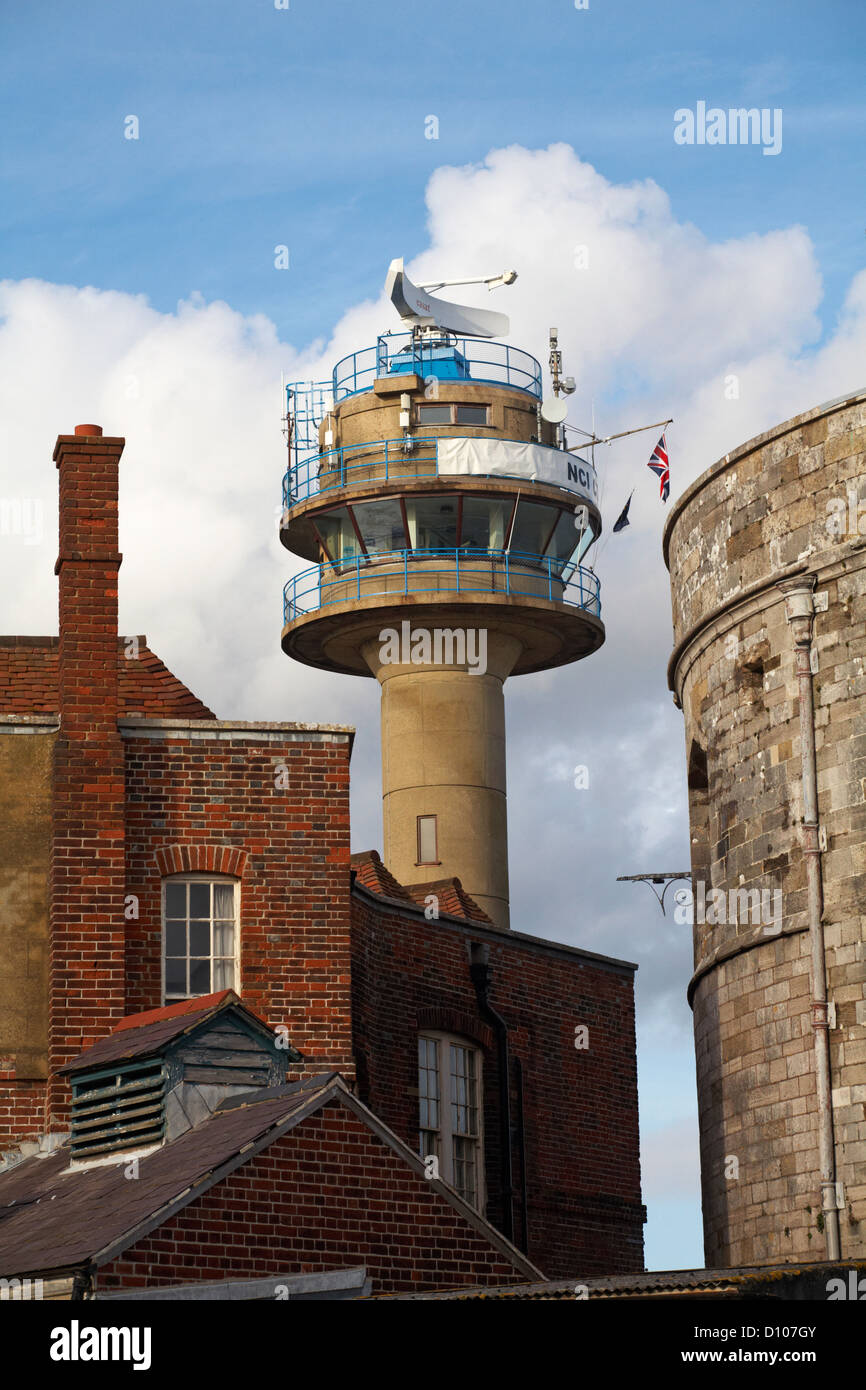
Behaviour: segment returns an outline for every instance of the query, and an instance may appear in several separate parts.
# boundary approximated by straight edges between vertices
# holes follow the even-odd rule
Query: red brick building
[[[55,446],[60,485],[60,638],[0,638],[0,1145],[12,1178],[21,1151],[56,1145],[69,1129],[70,1085],[63,1068],[132,1015],[229,988],[297,1050],[286,1085],[337,1072],[349,1094],[413,1152],[435,1156],[442,1178],[549,1277],[633,1272],[643,1264],[632,965],[494,925],[455,880],[403,888],[374,853],[350,856],[349,769],[353,730],[339,726],[221,721],[161,664],[144,640],[117,634],[118,468],[124,441],[83,425]],[[327,1127],[323,1111],[306,1133]]]

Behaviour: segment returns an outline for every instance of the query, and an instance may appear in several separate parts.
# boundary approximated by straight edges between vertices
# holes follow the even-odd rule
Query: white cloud
[[[50,458],[54,437],[87,420],[126,436],[121,499],[121,627],[149,633],[154,649],[224,717],[318,719],[359,725],[354,768],[355,843],[372,844],[378,822],[376,687],[371,682],[325,675],[291,663],[280,653],[281,583],[301,565],[280,548],[274,532],[285,451],[280,428],[280,375],[323,378],[334,361],[396,323],[383,295],[349,308],[329,337],[311,346],[280,343],[272,321],[193,296],[172,314],[156,313],[142,297],[29,281],[0,284],[0,497],[41,497],[47,537],[40,546],[0,537],[1,626],[7,631],[50,632],[56,627],[56,473]],[[665,192],[651,181],[612,184],[564,144],[546,150],[496,149],[480,166],[438,169],[428,184],[429,245],[408,267],[416,278],[451,277],[517,266],[520,278],[510,290],[467,292],[467,298],[511,314],[511,341],[546,359],[548,327],[556,322],[568,369],[579,379],[571,419],[588,429],[592,405],[603,434],[674,415],[670,436],[673,496],[728,449],[778,420],[862,385],[866,343],[866,271],[854,280],[839,324],[820,340],[821,279],[807,231],[798,226],[718,243],[675,215]],[[615,883],[616,874],[679,867],[688,854],[681,717],[671,706],[664,674],[671,641],[669,590],[659,546],[665,512],[645,463],[654,440],[648,433],[598,452],[608,529],[633,486],[630,530],[605,539],[598,563],[609,640],[600,653],[579,666],[515,681],[508,687],[511,871],[516,927],[645,960],[638,997],[662,1005],[684,993],[688,949],[657,932],[647,952],[644,923],[655,904],[637,906],[636,889]],[[576,791],[568,771],[581,762],[590,768],[590,789]],[[738,376],[739,399],[726,399],[725,376]],[[588,269],[574,267],[577,246],[588,248]],[[537,883],[546,887],[543,920],[538,915]]]

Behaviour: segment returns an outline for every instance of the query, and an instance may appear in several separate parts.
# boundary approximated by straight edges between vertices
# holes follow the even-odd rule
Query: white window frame
[[[439,842],[438,813],[428,813],[416,816],[416,837],[417,843],[416,847],[417,853],[416,866],[437,865],[441,863],[438,846]],[[428,822],[433,821],[432,834],[434,858],[423,858],[423,840],[422,822]]]
[[[419,1107],[418,1142],[422,1160],[432,1156],[423,1151],[421,1117],[420,1043],[422,1039],[434,1042],[437,1046],[438,1106],[438,1126],[426,1125],[423,1132],[436,1134],[433,1152],[439,1161],[439,1176],[456,1189],[454,1161],[454,1138],[470,1137],[474,1146],[475,1190],[474,1201],[464,1197],[479,1213],[485,1211],[486,1201],[484,1142],[483,1051],[472,1039],[434,1029],[421,1029],[418,1034],[418,1054]],[[462,1136],[453,1130],[451,1055],[452,1046],[464,1049],[474,1055],[475,1106],[477,1119],[477,1127],[475,1136]]]
[[[174,874],[163,877],[161,884],[161,997],[164,1006],[182,999],[205,997],[206,994],[216,992],[213,987],[213,927],[214,919],[212,915],[208,920],[211,927],[211,952],[209,956],[211,971],[211,989],[201,994],[167,995],[166,985],[167,934],[166,891],[168,884],[184,884],[199,883],[229,885],[233,888],[234,934],[233,970],[231,983],[219,988],[231,988],[240,994],[240,881],[232,876],[215,873],[199,872]],[[187,952],[187,962],[191,959]]]

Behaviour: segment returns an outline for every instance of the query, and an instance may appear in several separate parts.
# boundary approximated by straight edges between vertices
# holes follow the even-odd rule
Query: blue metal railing
[[[391,599],[416,594],[479,593],[542,599],[566,603],[600,618],[600,583],[593,570],[549,557],[500,549],[451,548],[380,551],[306,569],[288,581],[283,590],[284,625],[299,617],[332,605],[378,596]]]
[[[437,439],[413,437],[411,452],[406,452],[403,438],[369,442],[332,449],[302,460],[285,474],[283,480],[283,507],[287,508],[323,492],[367,481],[385,481],[397,477],[402,480],[438,476],[438,454]]]
[[[334,368],[332,382],[334,400],[371,390],[376,379],[397,373],[416,374],[424,378],[434,376],[443,380],[469,380],[480,383],[511,386],[540,399],[542,392],[542,375],[540,363],[524,350],[488,339],[446,337],[415,340],[410,333],[381,334],[376,344],[341,359]]]
[[[373,482],[404,481],[442,476],[465,480],[469,475],[439,472],[439,437],[413,437],[411,451],[406,452],[404,438],[373,441],[331,449],[301,460],[284,474],[282,486],[283,509],[287,509],[327,491]],[[513,478],[523,486],[531,485],[533,480],[522,474],[497,473],[470,475],[500,479]],[[582,497],[591,496],[585,487],[572,486],[567,479],[560,479],[554,485]],[[570,455],[571,460],[585,469],[591,467],[577,455]],[[519,444],[525,441],[500,441]]]

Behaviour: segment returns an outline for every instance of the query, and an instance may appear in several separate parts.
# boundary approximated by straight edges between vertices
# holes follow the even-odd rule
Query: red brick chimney
[[[59,692],[60,732],[55,746],[51,874],[48,1128],[64,1128],[68,1107],[68,1082],[55,1080],[56,1069],[91,1041],[109,1032],[125,1012],[124,947],[124,754],[118,727],[118,573],[122,558],[118,550],[118,466],[125,442],[123,438],[105,438],[99,425],[77,425],[74,435],[58,437],[53,456],[59,471]]]

